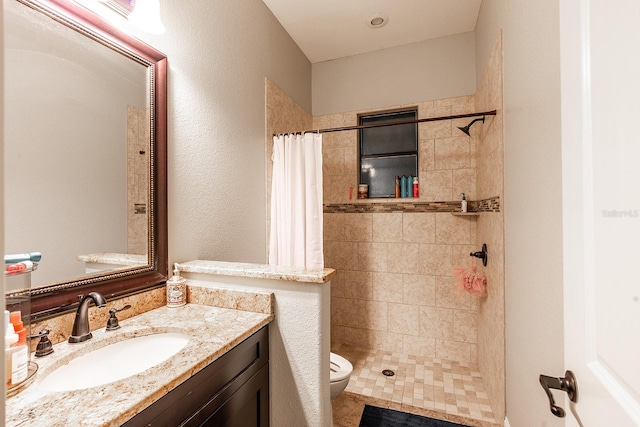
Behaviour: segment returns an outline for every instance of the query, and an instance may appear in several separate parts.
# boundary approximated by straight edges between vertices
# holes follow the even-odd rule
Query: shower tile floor
[[[332,400],[334,427],[357,427],[365,404],[383,407],[455,422],[474,427],[490,427],[499,426],[494,417],[484,387],[480,373],[472,365],[421,356],[406,355],[398,353],[379,350],[363,349],[339,343],[331,349],[353,363],[354,368],[350,381],[344,393]],[[396,374],[388,377],[382,374],[382,370],[391,370]]]

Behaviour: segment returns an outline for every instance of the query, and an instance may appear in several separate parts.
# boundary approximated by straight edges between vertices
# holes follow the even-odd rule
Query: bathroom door
[[[579,400],[575,408],[585,427],[612,426],[640,426],[640,94],[640,3],[636,0],[560,0],[562,92],[563,164],[565,366],[577,376]],[[566,399],[567,427],[580,425],[570,412]]]

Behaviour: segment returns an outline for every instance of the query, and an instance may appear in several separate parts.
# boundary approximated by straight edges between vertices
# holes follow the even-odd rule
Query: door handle
[[[565,417],[565,412],[563,408],[555,404],[553,396],[550,389],[555,389],[567,392],[569,399],[576,404],[578,400],[578,391],[576,378],[572,371],[567,370],[564,377],[552,377],[544,375],[540,375],[539,379],[540,383],[548,397],[552,414],[558,417]]]

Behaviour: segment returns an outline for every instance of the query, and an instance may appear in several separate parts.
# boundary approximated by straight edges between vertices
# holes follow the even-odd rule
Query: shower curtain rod
[[[373,128],[397,125],[422,123],[426,122],[448,120],[477,117],[491,115],[496,116],[496,110],[491,111],[447,116],[419,119],[414,120],[372,124],[332,128],[309,130],[301,132],[294,132],[297,133],[326,133]],[[274,134],[272,136],[283,135],[283,133],[278,134]]]

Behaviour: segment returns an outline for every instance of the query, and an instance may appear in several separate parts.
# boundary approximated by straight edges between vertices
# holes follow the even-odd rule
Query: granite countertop
[[[71,344],[64,342],[54,345],[55,353],[43,358],[32,358],[39,366],[35,382],[15,396],[6,400],[6,426],[118,426],[134,416],[270,322],[274,315],[194,304],[176,308],[161,307],[119,322],[122,328],[108,333],[102,328],[93,332],[93,339],[79,344]],[[139,374],[111,383],[86,389],[64,392],[52,392],[43,390],[39,384],[45,376],[74,357],[127,338],[161,332],[180,332],[190,337],[188,344],[171,358]],[[84,371],[78,375],[90,375]]]
[[[276,280],[291,281],[313,283],[325,283],[329,282],[336,272],[333,268],[315,269],[310,269],[291,267],[274,266],[266,264],[261,264],[230,262],[199,260],[195,260],[178,264],[178,269],[183,272],[191,273],[214,274],[228,276],[245,277]]]

